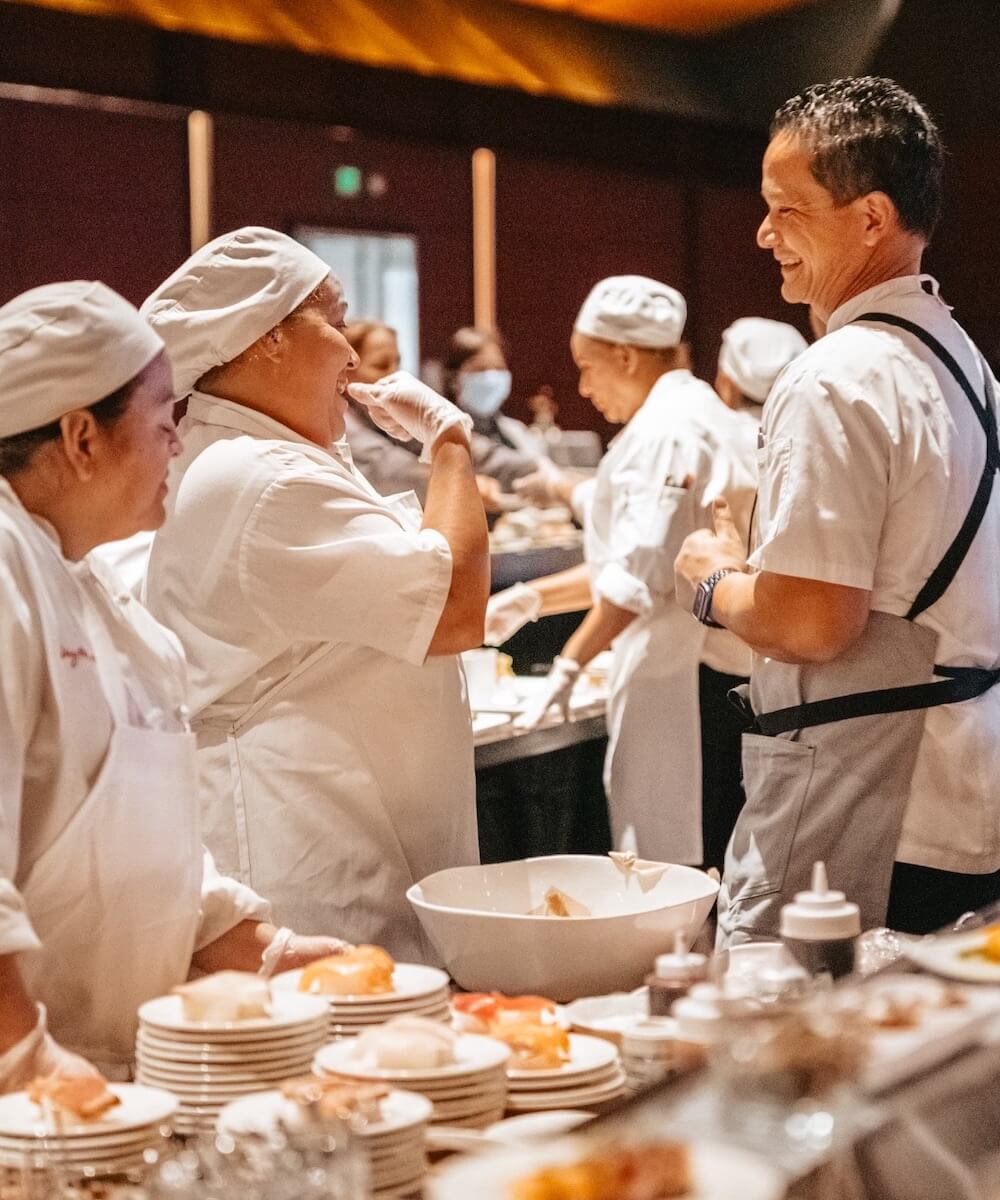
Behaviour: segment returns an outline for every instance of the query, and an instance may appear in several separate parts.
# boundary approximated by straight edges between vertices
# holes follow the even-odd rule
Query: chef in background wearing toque
[[[188,732],[184,659],[176,642],[89,553],[96,546],[163,522],[168,463],[180,450],[172,416],[173,390],[163,343],[125,300],[100,283],[79,281],[37,287],[0,308],[0,1091],[13,1091],[40,1075],[93,1073],[92,1063],[109,1075],[124,1079],[133,1053],[137,1006],[186,980],[192,964],[203,970],[270,967],[290,968],[335,951],[342,944],[331,938],[301,939],[268,924],[269,906],[249,888],[221,876],[200,843],[193,736]]]
[[[764,318],[745,317],[735,321],[723,332],[714,387],[717,394],[736,415],[743,429],[749,447],[756,456],[763,406],[776,380],[786,366],[807,348],[807,342],[800,332],[788,324]]]
[[[579,390],[608,420],[624,425],[600,463],[585,525],[585,566],[509,588],[491,598],[487,613],[487,639],[497,645],[538,615],[591,608],[556,660],[534,711],[525,715],[524,724],[538,723],[552,705],[566,712],[574,684],[589,660],[609,646],[614,650],[607,712],[609,741],[604,773],[613,835],[617,848],[637,850],[644,858],[718,866],[742,799],[739,780],[739,724],[725,697],[729,689],[746,678],[750,655],[737,639],[723,630],[707,630],[674,603],[673,559],[688,532],[710,525],[713,499],[727,493],[747,525],[755,489],[754,461],[737,419],[708,386],[690,374],[682,338],[687,305],[676,289],[644,276],[616,276],[595,284],[577,316],[570,346],[580,373]]]
[[[172,471],[167,523],[154,540],[144,594],[153,614],[178,635],[190,662],[206,841],[223,869],[269,896],[281,920],[305,930],[336,928],[354,941],[375,942],[400,959],[434,957],[404,896],[410,884],[437,870],[478,861],[472,733],[458,652],[480,645],[489,583],[487,528],[469,455],[469,417],[411,376],[399,371],[371,385],[352,384],[351,395],[392,435],[421,441],[431,472],[424,512],[411,494],[383,498],[354,467],[343,427],[348,378],[358,358],[344,336],[347,302],[327,264],[299,243],[272,229],[249,227],[221,236],[195,253],[147,299],[141,311],[164,340],[173,361],[176,398],[188,397],[183,452]]]

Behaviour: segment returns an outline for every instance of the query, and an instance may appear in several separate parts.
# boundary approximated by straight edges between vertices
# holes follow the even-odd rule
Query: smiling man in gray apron
[[[940,209],[943,150],[935,126],[916,100],[891,81],[868,77],[817,85],[780,107],[764,160],[762,192],[768,209],[757,240],[780,264],[784,300],[811,305],[828,332],[779,376],[764,411],[755,551],[747,562],[724,502],[717,505],[716,531],[691,534],[677,559],[678,592],[703,622],[728,627],[755,650],[743,752],[747,801],[729,848],[719,914],[723,943],[775,936],[780,906],[808,884],[813,860],[826,860],[831,882],[860,904],[863,923],[919,931],[934,928],[1000,895],[1000,562],[1000,487],[993,486],[1000,463],[993,376],[920,265]]]

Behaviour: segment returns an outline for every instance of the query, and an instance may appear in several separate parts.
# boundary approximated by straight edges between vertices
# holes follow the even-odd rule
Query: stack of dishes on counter
[[[356,1036],[368,1028],[401,1016],[418,1016],[441,1022],[449,1021],[449,980],[446,973],[436,968],[419,964],[395,963],[384,950],[373,946],[358,946],[348,953],[322,960],[305,969],[286,972],[275,977],[272,984],[276,992],[299,993],[323,997],[329,1005],[329,1036],[334,1039]]]
[[[218,1121],[218,1131],[236,1138],[252,1135],[266,1138],[309,1119],[309,1105],[315,1103],[322,1117],[324,1110],[347,1121],[360,1142],[369,1163],[371,1194],[374,1200],[392,1200],[418,1192],[427,1168],[425,1149],[426,1130],[432,1115],[432,1104],[422,1095],[383,1087],[364,1091],[367,1085],[340,1080],[315,1079],[293,1081],[280,1090],[264,1092],[235,1101],[224,1109]],[[354,1099],[348,1094],[353,1085]]]
[[[70,1097],[32,1098],[34,1091],[12,1093],[0,1097],[0,1167],[43,1172],[52,1169],[79,1178],[118,1174],[143,1166],[147,1152],[160,1148],[169,1129],[163,1128],[176,1112],[177,1100],[164,1090],[129,1084],[104,1084],[104,1080],[69,1080],[63,1090],[98,1089],[105,1092],[109,1106],[87,1117],[75,1109],[84,1108]]]
[[[557,1066],[544,1068],[518,1067],[513,1065],[508,1068],[509,1094],[507,1105],[508,1111],[520,1113],[537,1112],[553,1109],[591,1109],[617,1099],[624,1095],[626,1079],[616,1047],[606,1040],[577,1034],[569,1034],[569,1060]]]
[[[149,1001],[140,1007],[136,1054],[136,1080],[170,1091],[180,1102],[174,1125],[178,1133],[190,1133],[213,1124],[224,1106],[237,1097],[275,1086],[277,1082],[308,1071],[315,1052],[326,1041],[328,1015],[325,999],[286,992],[271,993],[262,980],[234,972],[223,972],[176,989],[176,993]]]
[[[508,1047],[496,1040],[478,1035],[461,1035],[440,1024],[413,1017],[398,1019],[362,1034],[359,1038],[334,1043],[317,1052],[313,1068],[319,1076],[337,1075],[380,1081],[423,1095],[433,1103],[432,1123],[484,1128],[503,1117],[507,1096],[506,1066],[511,1053]]]

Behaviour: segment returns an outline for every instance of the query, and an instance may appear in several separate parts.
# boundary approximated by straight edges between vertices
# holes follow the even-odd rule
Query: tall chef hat
[[[74,281],[50,284],[29,290],[0,308],[0,437],[8,437],[43,427],[75,409],[89,407],[124,386],[164,350],[163,343],[129,302],[100,282]]]
[[[718,366],[720,370],[732,379],[748,399],[761,403],[765,401],[777,377],[785,367],[808,347],[804,337],[791,325],[763,318],[741,318],[724,330]]]
[[[290,314],[330,273],[330,266],[297,241],[277,231],[262,227],[245,227],[221,236],[201,247],[144,301],[140,311],[166,344],[174,370],[175,394],[179,400],[189,394],[203,373],[231,361]]]
[[[575,322],[575,330],[584,335],[609,342],[651,349],[669,348],[680,344],[687,313],[685,300],[677,290],[650,278],[634,275],[608,277],[594,286],[584,302]]]

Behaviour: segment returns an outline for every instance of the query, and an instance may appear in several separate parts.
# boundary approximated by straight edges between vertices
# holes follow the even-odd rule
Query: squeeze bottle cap
[[[690,950],[688,941],[683,932],[679,930],[675,935],[674,948],[672,952],[657,956],[654,962],[654,973],[657,978],[662,979],[684,981],[696,981],[704,979],[707,974],[707,956]]]
[[[815,862],[813,870],[811,890],[797,893],[794,901],[781,908],[780,937],[811,941],[837,940],[856,937],[860,934],[860,907],[846,899],[844,893],[829,889],[824,862]]]

